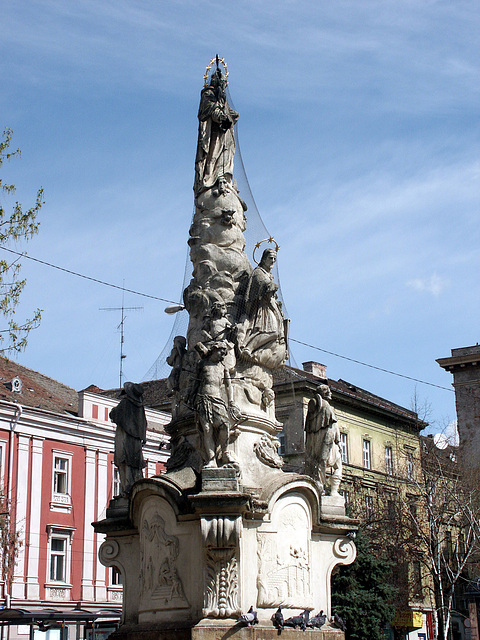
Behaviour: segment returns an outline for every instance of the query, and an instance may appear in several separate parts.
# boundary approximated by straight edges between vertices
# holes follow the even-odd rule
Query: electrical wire
[[[76,276],[85,279],[107,286],[130,293],[141,296],[173,304],[178,304],[178,301],[174,301],[148,294],[140,292],[94,278],[73,271],[53,264],[30,256],[28,254],[17,252],[11,249],[1,246],[0,249],[7,251],[11,253],[50,267]]]
[[[397,373],[377,366],[365,363],[361,361],[338,354],[321,348],[295,339],[290,337],[288,341],[297,343],[333,356],[337,357],[383,372],[427,385],[454,393],[454,390],[438,385],[418,379],[402,374]]]
[[[140,292],[117,285],[78,273],[73,271],[13,250],[0,245],[0,249],[4,250],[16,255],[76,276],[91,281],[136,295],[173,304],[178,304],[178,302]],[[373,365],[345,356],[330,351],[290,337],[288,341],[293,342],[327,354],[367,367],[392,375],[437,388],[454,393],[453,389],[448,388],[409,376],[401,374]]]

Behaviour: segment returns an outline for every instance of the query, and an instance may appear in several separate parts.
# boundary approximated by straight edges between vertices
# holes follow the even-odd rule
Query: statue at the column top
[[[123,496],[127,495],[136,481],[143,478],[143,470],[146,465],[143,457],[142,448],[146,441],[147,422],[142,398],[144,389],[141,385],[126,381],[120,395],[120,403],[110,411],[110,419],[117,425],[115,434],[114,455],[114,463],[119,471],[121,488]]]
[[[334,410],[330,403],[332,398],[331,391],[328,385],[320,384],[314,398],[310,400],[305,421],[305,472],[316,480],[321,486],[322,493],[325,493],[326,476],[327,468],[333,468],[333,474],[331,478],[330,495],[337,496],[342,476],[342,462],[339,444],[340,440],[340,434]]]
[[[217,69],[211,76],[210,83],[202,90],[198,115],[199,123],[199,128],[197,150],[195,165],[195,177],[194,192],[196,196],[205,190],[214,186],[220,176],[225,176],[231,183],[233,176],[233,164],[235,149],[234,125],[237,121],[239,116],[237,112],[230,108],[226,95],[226,78],[217,65]]]

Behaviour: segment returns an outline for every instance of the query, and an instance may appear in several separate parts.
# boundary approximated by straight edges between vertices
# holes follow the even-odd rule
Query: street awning
[[[96,610],[78,609],[63,610],[51,608],[35,609],[11,608],[7,609],[0,609],[0,625],[19,625],[38,624],[42,623],[44,625],[48,623],[53,624],[69,623],[86,624],[103,621],[104,620],[114,622],[119,621],[121,614],[121,609]]]

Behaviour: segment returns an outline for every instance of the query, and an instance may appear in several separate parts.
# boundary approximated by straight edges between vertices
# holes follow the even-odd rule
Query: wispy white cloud
[[[420,293],[427,293],[437,297],[439,296],[449,287],[450,283],[449,279],[439,276],[436,273],[431,276],[426,278],[415,278],[407,282],[407,286]]]

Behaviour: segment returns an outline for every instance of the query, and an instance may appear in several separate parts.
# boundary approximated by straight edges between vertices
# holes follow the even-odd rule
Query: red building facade
[[[33,611],[51,609],[60,613],[78,609],[118,609],[122,598],[121,577],[99,563],[97,552],[104,538],[93,531],[92,522],[104,518],[109,501],[119,490],[118,474],[113,462],[115,425],[109,420],[108,414],[118,401],[87,389],[79,393],[24,367],[5,361],[0,374],[0,479],[11,538],[16,536],[19,543],[5,547],[3,552],[12,555],[14,545],[17,551],[16,562],[9,572],[2,576],[0,597],[7,608]],[[168,456],[165,446],[167,438],[163,427],[170,421],[168,413],[147,409],[148,434],[144,453],[147,477],[162,473]],[[24,638],[29,628],[9,627],[10,638]],[[71,627],[72,636],[79,630]]]

